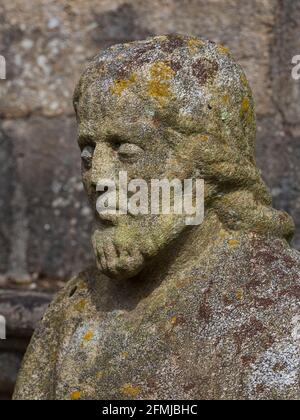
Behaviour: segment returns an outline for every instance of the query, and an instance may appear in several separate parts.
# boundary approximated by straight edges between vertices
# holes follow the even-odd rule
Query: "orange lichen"
[[[218,50],[221,54],[228,55],[230,54],[230,52],[229,48],[223,45],[219,45],[218,48]]]
[[[249,85],[248,81],[245,75],[243,74],[240,79],[242,84],[246,87],[250,86]]]
[[[70,397],[72,401],[73,400],[79,400],[81,397],[81,393],[80,391],[76,391],[72,393]]]
[[[245,97],[242,102],[241,107],[241,111],[242,115],[246,114],[249,110],[250,106],[250,101],[248,97]]]
[[[244,300],[244,291],[241,289],[236,291],[236,295],[237,299],[241,301]]]
[[[148,94],[153,97],[158,98],[158,99],[167,97],[171,94],[169,86],[170,79],[174,76],[175,72],[170,66],[163,62],[157,62],[152,65],[150,69],[150,74],[152,79],[148,83]]]
[[[198,51],[199,47],[203,46],[204,45],[204,41],[196,39],[189,39],[187,43],[189,49],[192,54]]]
[[[134,386],[131,384],[125,384],[120,388],[120,392],[125,396],[134,398],[137,397],[140,392],[141,391],[139,386]]]
[[[209,140],[209,136],[207,135],[199,135],[198,137],[197,135],[197,140],[204,142],[210,141]]]
[[[87,304],[87,300],[85,299],[80,300],[75,306],[74,305],[75,310],[80,311],[82,311],[85,307]]]
[[[245,97],[242,102],[241,104],[240,115],[242,119],[243,119],[249,124],[253,123],[254,115],[253,111],[252,113],[251,110],[251,103],[249,98],[247,97]]]
[[[238,246],[239,245],[239,241],[237,240],[232,239],[228,241],[229,246],[232,248],[234,248]]]
[[[84,341],[91,341],[93,339],[94,335],[95,334],[91,331],[88,331],[83,338]]]
[[[162,62],[157,62],[152,65],[150,69],[150,73],[152,78],[157,80],[157,79],[161,81],[164,80],[169,80],[173,77],[175,73],[173,69],[167,64],[165,62],[161,61]]]
[[[228,94],[227,94],[222,97],[222,101],[224,104],[228,104],[230,100],[230,98]]]
[[[136,80],[137,76],[134,74],[133,74],[127,79],[121,79],[115,80],[113,84],[110,89],[111,93],[116,94],[119,96],[121,96],[124,91],[125,90],[131,86]]]
[[[154,80],[152,80],[148,82],[148,91],[149,95],[157,98],[161,98],[170,96],[170,92],[169,85],[166,83]]]
[[[177,315],[179,316],[173,316],[171,319],[171,323],[172,327],[171,328],[178,326],[185,323],[185,320],[183,316],[181,315]]]

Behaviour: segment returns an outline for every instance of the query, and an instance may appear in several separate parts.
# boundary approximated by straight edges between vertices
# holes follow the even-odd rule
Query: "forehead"
[[[84,79],[85,82],[81,88],[81,93],[77,102],[77,113],[80,131],[90,132],[95,134],[100,133],[104,135],[116,133],[125,135],[127,134],[146,137],[162,129],[162,113],[164,116],[164,125],[169,125],[169,119],[170,115],[174,115],[174,108],[169,112],[168,97],[159,98],[149,95],[149,81],[144,77],[143,72],[136,71],[123,79],[115,77],[109,73],[100,74],[96,74],[94,78],[90,76]]]
[[[129,94],[116,98],[109,94],[103,89],[99,89],[99,83],[89,85],[82,94],[78,108],[78,121],[79,137],[88,137],[103,138],[116,135],[120,137],[134,139],[145,139],[156,134],[159,128],[157,124],[156,115],[156,108],[134,94]]]

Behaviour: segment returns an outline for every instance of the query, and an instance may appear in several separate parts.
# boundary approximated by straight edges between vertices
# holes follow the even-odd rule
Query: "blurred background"
[[[6,316],[8,340],[0,340],[0,398],[6,399],[10,397],[20,362],[34,328],[54,293],[65,281],[92,261],[92,254],[89,241],[91,214],[82,188],[80,176],[80,155],[76,143],[76,128],[72,102],[72,96],[75,85],[88,60],[102,49],[116,43],[141,39],[154,35],[174,32],[204,37],[226,45],[244,68],[252,86],[256,102],[258,122],[257,159],[265,180],[273,193],[275,207],[288,211],[294,218],[297,225],[294,247],[300,248],[300,82],[292,79],[292,57],[300,53],[300,1],[288,0],[139,0],[0,0],[0,54],[7,59],[7,79],[0,82],[0,314]]]

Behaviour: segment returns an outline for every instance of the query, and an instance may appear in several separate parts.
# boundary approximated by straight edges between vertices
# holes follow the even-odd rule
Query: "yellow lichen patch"
[[[105,375],[106,374],[102,371],[99,371],[96,376],[97,376],[97,379],[102,379]]]
[[[187,43],[189,49],[192,54],[198,51],[199,47],[203,46],[204,44],[205,43],[201,40],[193,39],[189,39]]]
[[[112,87],[111,88],[111,92],[120,96],[124,90],[130,86],[130,83],[128,79],[120,79],[115,81]]]
[[[135,74],[132,74],[129,79],[121,79],[115,80],[113,84],[110,89],[111,91],[111,93],[116,94],[119,96],[121,96],[124,91],[125,90],[131,86],[136,80],[136,78],[137,78]]]
[[[236,295],[237,299],[241,301],[244,300],[244,291],[241,289],[240,289],[236,291]]]
[[[237,240],[232,239],[228,241],[229,246],[232,248],[236,248],[239,244],[240,242]]]
[[[226,55],[229,55],[230,53],[230,52],[229,48],[223,45],[219,45],[218,48],[219,53]]]
[[[74,310],[81,311],[85,308],[86,304],[87,306],[87,301],[86,299],[82,299],[77,303],[76,303],[74,307],[76,309]]]
[[[94,335],[95,334],[91,331],[88,331],[83,338],[84,341],[91,341],[93,339]]]
[[[250,101],[248,97],[245,97],[242,102],[241,107],[241,111],[242,115],[246,114],[249,110],[250,106]]]
[[[126,350],[125,352],[123,352],[121,353],[121,357],[125,359],[128,358],[129,354]]]
[[[247,97],[245,97],[241,103],[240,116],[246,122],[249,124],[253,123],[253,119],[255,118],[253,112],[251,112],[251,102],[249,98]]]
[[[173,77],[175,73],[173,69],[168,65],[165,62],[161,61],[162,62],[157,62],[152,65],[150,69],[150,73],[152,78],[157,80],[157,79],[161,81],[165,80],[169,80]]]
[[[222,97],[222,101],[224,104],[228,104],[230,100],[230,98],[228,94],[227,94]]]
[[[154,80],[152,80],[148,82],[148,92],[150,96],[158,98],[161,98],[170,96],[170,92],[169,85],[166,83]]]
[[[243,74],[240,79],[242,84],[246,87],[249,87],[249,84],[247,79],[245,75]]]
[[[210,141],[209,140],[209,136],[207,135],[199,135],[198,137],[197,135],[197,140],[204,142]]]
[[[173,325],[177,323],[177,316],[174,316],[171,318],[171,322]]]
[[[173,71],[171,67],[164,62],[157,62],[152,65],[150,69],[151,80],[148,83],[148,93],[149,95],[158,99],[166,98],[171,94],[169,86],[170,79],[174,76],[175,72]]]
[[[70,397],[72,401],[73,400],[79,400],[81,397],[81,393],[80,391],[76,391],[72,393]]]
[[[121,394],[122,394],[127,397],[131,397],[133,398],[137,397],[140,392],[141,391],[139,386],[134,386],[131,384],[124,384],[120,389]]]

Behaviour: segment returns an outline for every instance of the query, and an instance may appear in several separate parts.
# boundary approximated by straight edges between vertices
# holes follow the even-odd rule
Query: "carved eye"
[[[82,151],[81,156],[83,163],[86,169],[90,169],[92,165],[92,160],[94,152],[94,148],[91,146],[86,146]]]
[[[142,155],[144,151],[143,150],[142,148],[134,144],[128,143],[124,143],[126,144],[122,144],[119,148],[118,153],[121,159],[126,161],[133,162]]]

